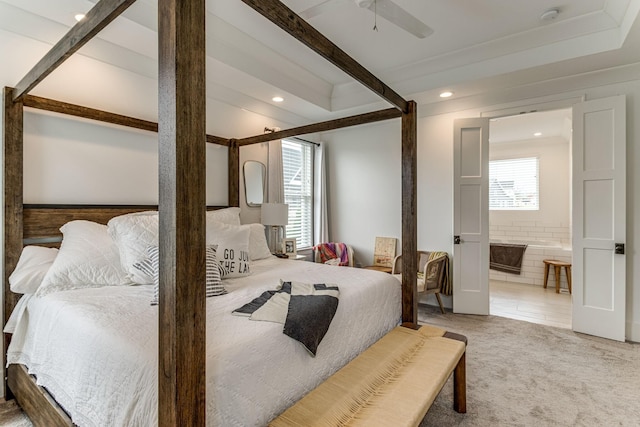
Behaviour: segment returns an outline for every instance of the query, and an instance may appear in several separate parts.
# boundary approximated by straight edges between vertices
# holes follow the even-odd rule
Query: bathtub
[[[542,286],[544,282],[544,259],[553,259],[568,262],[572,262],[572,252],[571,247],[567,247],[556,241],[532,240],[514,240],[496,239],[490,238],[490,243],[526,244],[528,245],[523,258],[521,274],[519,275],[501,272],[490,269],[490,280],[494,280]],[[548,287],[555,288],[555,277],[552,269],[549,274],[549,280]],[[567,289],[566,274],[561,274],[561,288]]]

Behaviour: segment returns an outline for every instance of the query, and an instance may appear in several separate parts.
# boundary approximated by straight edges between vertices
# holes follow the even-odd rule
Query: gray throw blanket
[[[315,357],[319,344],[328,330],[337,309],[339,298],[339,289],[336,285],[316,284],[308,284],[280,280],[280,286],[275,290],[267,291],[257,298],[232,312],[235,315],[246,316],[253,320],[271,321],[284,324],[283,333],[300,342],[311,355]]]
[[[521,272],[522,261],[527,245],[525,244],[492,244],[490,246],[490,269],[519,275]]]

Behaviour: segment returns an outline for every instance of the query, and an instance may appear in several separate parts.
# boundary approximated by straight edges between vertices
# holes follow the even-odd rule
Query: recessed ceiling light
[[[86,15],[81,13],[79,13],[74,16],[75,20],[79,22],[80,21],[84,19]]]
[[[538,137],[542,135],[542,134],[541,132],[537,132],[533,134],[535,135],[534,136]]]
[[[439,96],[442,98],[447,98],[452,96],[453,94],[453,92],[449,91],[443,91],[445,92],[441,92]]]
[[[284,100],[285,99],[279,96],[276,96],[272,98],[272,101],[275,102],[280,103],[278,102],[283,102]]]

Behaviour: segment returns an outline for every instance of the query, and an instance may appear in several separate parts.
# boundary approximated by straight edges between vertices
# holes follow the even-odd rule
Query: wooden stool
[[[550,266],[553,266],[555,275],[556,283],[556,293],[559,293],[560,285],[561,268],[564,266],[567,279],[568,288],[570,295],[572,291],[571,276],[571,263],[557,260],[545,259],[543,262],[545,267],[544,272],[544,288],[547,288],[548,276]]]

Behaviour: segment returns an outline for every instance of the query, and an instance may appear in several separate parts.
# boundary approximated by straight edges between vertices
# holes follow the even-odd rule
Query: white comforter
[[[400,322],[401,293],[399,282],[390,275],[374,271],[272,258],[253,262],[251,276],[223,281],[229,294],[207,299],[207,426],[263,426]],[[152,294],[152,286],[120,286],[58,292],[41,298],[31,297],[17,323],[8,354],[8,362],[25,364],[41,385],[47,388],[79,426],[144,426],[157,424],[158,308],[149,304]],[[255,321],[231,315],[232,311],[277,285],[280,279],[316,283],[336,283],[340,289],[340,301],[336,314],[315,358],[311,357],[301,344],[283,334],[281,324]]]

